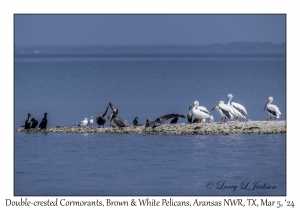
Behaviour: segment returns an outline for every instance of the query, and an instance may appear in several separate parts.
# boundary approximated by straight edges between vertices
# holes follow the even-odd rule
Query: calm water
[[[200,136],[164,135],[118,135],[96,134],[14,133],[15,195],[286,195],[286,135],[232,135],[222,136],[218,135]],[[174,113],[187,114],[189,107],[196,99],[209,110],[220,100],[225,100],[229,92],[234,96],[233,101],[243,104],[248,112],[248,119],[257,120],[265,120],[269,117],[263,108],[269,96],[273,96],[274,102],[280,109],[282,114],[280,120],[286,120],[286,64],[285,55],[222,55],[154,54],[49,54],[15,55],[14,88],[14,127],[18,128],[25,123],[27,111],[40,122],[44,112],[48,112],[48,127],[63,125],[70,126],[83,119],[102,114],[111,100],[119,111],[119,116],[126,118],[131,125],[134,117],[138,116],[141,123],[145,123],[146,118],[154,119],[164,114]],[[276,189],[263,189],[247,190],[239,188],[244,180],[249,189],[255,181],[260,185],[276,186]],[[216,121],[220,119],[216,112],[212,111]],[[187,122],[183,118],[178,123]],[[214,187],[208,190],[212,183]],[[235,185],[238,189],[232,190]]]

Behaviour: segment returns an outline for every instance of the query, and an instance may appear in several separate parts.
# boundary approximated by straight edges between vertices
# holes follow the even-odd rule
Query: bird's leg
[[[274,122],[276,119],[276,117],[274,117]]]
[[[269,121],[273,120],[272,119],[272,117],[270,117]]]

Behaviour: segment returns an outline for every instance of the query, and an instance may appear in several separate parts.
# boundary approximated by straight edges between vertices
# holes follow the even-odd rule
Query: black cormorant
[[[106,121],[107,112],[109,107],[108,105],[107,108],[105,112],[101,115],[98,116],[96,120],[98,125],[99,125],[99,127],[102,125],[104,129],[104,125]]]
[[[49,113],[44,113],[44,117],[40,123],[39,128],[44,129],[46,129],[47,125],[47,121],[48,123],[47,118],[47,114]]]

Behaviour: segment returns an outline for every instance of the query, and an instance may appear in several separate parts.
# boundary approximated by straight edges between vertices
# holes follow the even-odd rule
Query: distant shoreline
[[[219,134],[223,135],[238,134],[286,134],[286,121],[261,121],[239,122],[229,121],[231,122],[222,123],[218,122],[210,123],[196,124],[198,123],[190,124],[183,123],[175,124],[163,124],[153,129],[149,127],[145,129],[145,125],[141,126],[130,126],[122,129],[109,127],[99,128],[98,127],[86,128],[61,126],[57,126],[54,128],[48,128],[43,130],[39,129],[29,129],[25,130],[24,128],[15,129],[16,132],[39,132],[74,133],[100,133],[123,134],[168,134],[191,135],[200,135]]]
[[[14,54],[31,53],[76,53],[118,53],[200,53],[255,53],[263,53],[282,54],[286,54],[286,43],[277,44],[266,42],[234,42],[226,44],[220,44],[198,45],[127,45],[129,46],[123,45],[110,46],[102,45],[88,45],[72,46],[50,45],[28,46],[14,46]]]

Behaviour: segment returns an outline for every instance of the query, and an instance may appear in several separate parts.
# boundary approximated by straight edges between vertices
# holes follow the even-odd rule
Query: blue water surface
[[[271,135],[140,135],[130,134],[122,135],[104,134],[47,133],[24,133],[14,132],[14,195],[30,195],[286,195],[286,134]],[[14,127],[19,128],[25,123],[29,111],[40,123],[44,113],[48,112],[48,127],[61,126],[71,126],[85,118],[96,117],[104,112],[110,100],[119,110],[119,116],[125,118],[132,126],[132,120],[138,115],[141,124],[149,117],[153,120],[164,114],[177,113],[186,115],[189,107],[196,99],[209,110],[221,100],[226,101],[228,93],[234,94],[233,101],[244,105],[248,113],[247,120],[267,120],[269,115],[263,109],[269,96],[273,96],[274,102],[281,110],[280,120],[286,120],[286,62],[285,55],[275,54],[172,54],[92,54],[66,53],[64,54],[16,54],[14,62]],[[210,111],[217,122],[221,119],[215,111]],[[179,119],[179,123],[187,123],[186,119]],[[241,189],[241,185],[247,185],[247,189]]]

